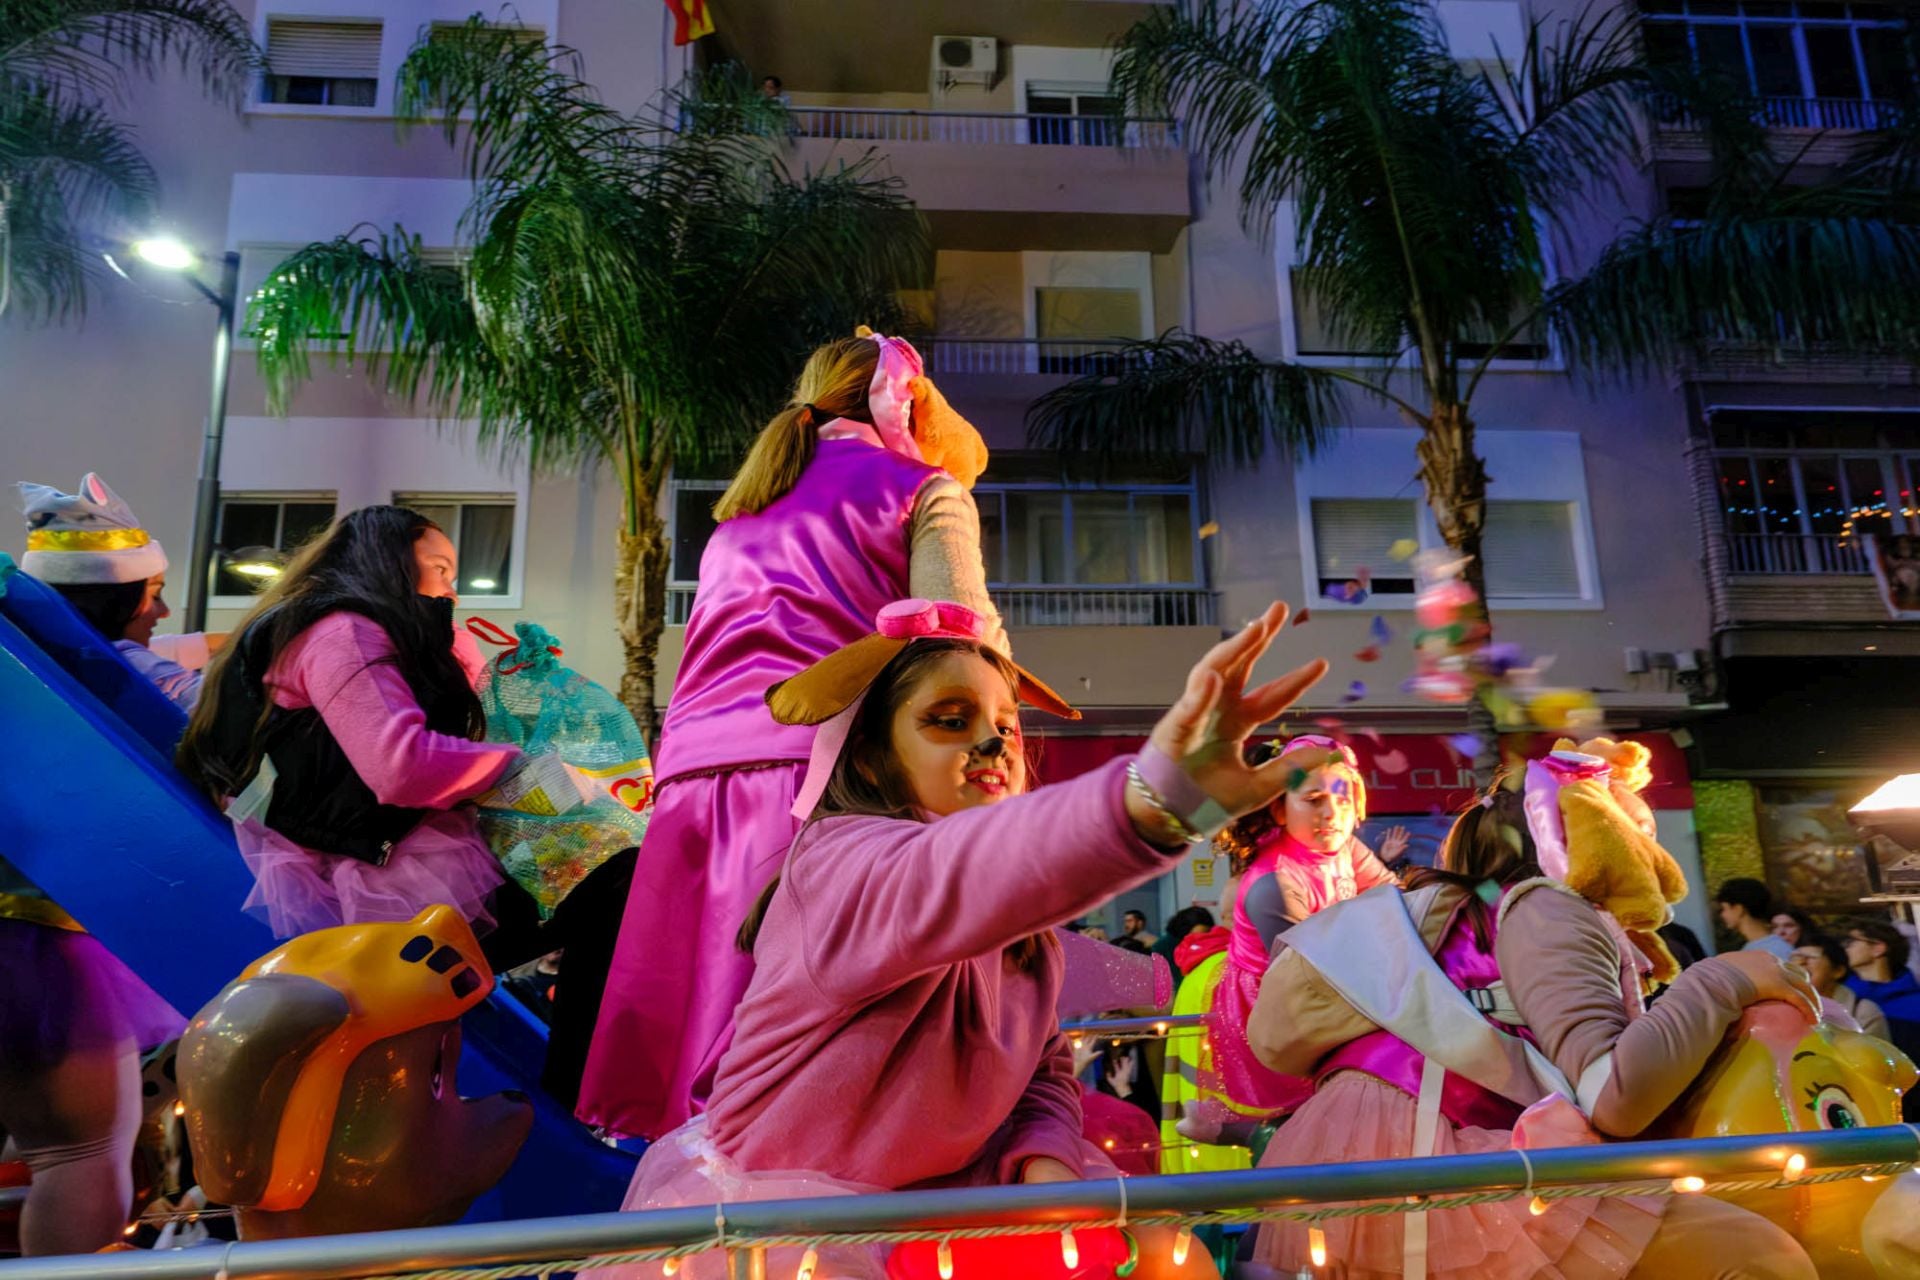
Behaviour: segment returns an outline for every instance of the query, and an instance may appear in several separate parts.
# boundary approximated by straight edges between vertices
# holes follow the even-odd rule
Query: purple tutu
[[[186,1020],[90,934],[0,917],[0,1044],[0,1055],[12,1069],[50,1069],[75,1051],[107,1047],[129,1040],[145,1050],[179,1036]]]

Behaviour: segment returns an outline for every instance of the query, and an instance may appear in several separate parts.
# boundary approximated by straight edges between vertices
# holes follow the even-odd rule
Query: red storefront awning
[[[1347,736],[1367,777],[1369,812],[1374,815],[1452,813],[1471,803],[1475,792],[1471,762],[1443,735],[1367,733]],[[1029,753],[1034,762],[1037,782],[1057,782],[1088,772],[1110,760],[1135,753],[1145,740],[1134,735],[1029,737]],[[1685,755],[1666,732],[1627,734],[1628,739],[1645,744],[1652,754],[1653,781],[1643,795],[1652,809],[1692,809],[1693,800]],[[1551,749],[1557,735],[1539,734],[1532,741],[1508,739],[1509,756],[1524,744],[1526,755],[1535,756]]]

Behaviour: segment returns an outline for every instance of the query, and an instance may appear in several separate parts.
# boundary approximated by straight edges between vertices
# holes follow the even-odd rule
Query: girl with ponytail
[[[590,1048],[578,1107],[581,1119],[621,1134],[655,1138],[702,1110],[752,971],[752,958],[736,948],[735,937],[799,830],[793,812],[813,746],[813,727],[776,724],[763,701],[767,688],[868,633],[880,608],[906,597],[964,604],[986,618],[986,644],[1005,654],[1006,639],[985,588],[977,511],[968,491],[986,463],[986,446],[923,374],[920,356],[908,342],[864,331],[818,348],[806,363],[787,405],[766,424],[714,511],[718,526],[704,553],[685,646],[655,756],[657,791]]]

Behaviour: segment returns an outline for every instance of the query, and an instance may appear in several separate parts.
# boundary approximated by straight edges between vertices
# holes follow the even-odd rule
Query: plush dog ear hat
[[[810,817],[824,791],[866,692],[889,661],[914,640],[947,638],[979,642],[985,636],[985,622],[974,610],[956,603],[909,599],[885,606],[876,619],[876,632],[823,657],[798,674],[771,687],[764,697],[777,723],[819,725],[805,781],[792,813],[802,819]],[[1081,714],[1047,685],[1015,663],[1016,687],[1021,700],[1053,715],[1074,721]]]
[[[27,546],[19,568],[44,582],[71,585],[107,585],[145,581],[168,570],[168,561],[162,546],[145,531],[130,507],[93,472],[82,479],[78,493],[69,495],[49,486],[23,482],[17,485],[28,526]]]

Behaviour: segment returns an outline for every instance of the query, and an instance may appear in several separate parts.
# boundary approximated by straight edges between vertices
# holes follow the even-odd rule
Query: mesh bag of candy
[[[638,844],[646,828],[652,794],[652,767],[646,744],[631,714],[612,693],[557,661],[562,651],[554,637],[537,623],[517,622],[513,637],[481,618],[467,624],[477,637],[504,650],[488,664],[489,677],[481,689],[488,741],[516,744],[531,757],[552,753],[569,767],[583,802],[575,806],[522,801],[514,808],[481,806],[478,826],[507,873],[531,893],[546,915],[583,879],[615,853]]]

